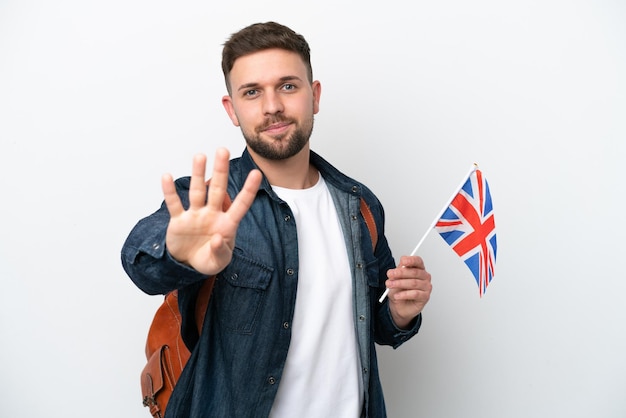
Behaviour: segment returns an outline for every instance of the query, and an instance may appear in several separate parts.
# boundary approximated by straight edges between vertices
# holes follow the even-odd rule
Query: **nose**
[[[263,111],[265,115],[271,114],[282,113],[284,109],[282,101],[279,94],[274,91],[269,91],[264,94],[263,99]]]

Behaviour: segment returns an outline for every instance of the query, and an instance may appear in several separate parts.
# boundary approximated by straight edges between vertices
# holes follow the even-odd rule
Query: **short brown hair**
[[[307,74],[309,82],[313,82],[312,68],[310,60],[310,48],[304,37],[286,26],[273,22],[267,22],[265,23],[256,23],[246,27],[235,33],[224,43],[222,54],[222,67],[228,92],[231,93],[231,89],[229,81],[229,75],[237,58],[263,50],[277,48],[297,53],[302,59],[307,69]]]

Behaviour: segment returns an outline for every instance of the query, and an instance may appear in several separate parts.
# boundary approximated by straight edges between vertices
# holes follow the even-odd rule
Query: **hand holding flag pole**
[[[414,256],[432,229],[438,228],[442,236],[465,261],[477,280],[481,297],[492,278],[496,249],[495,226],[489,188],[475,162],[459,185],[438,214],[412,252],[410,256]],[[382,303],[390,291],[388,287],[378,301]],[[476,172],[473,182],[471,175]]]

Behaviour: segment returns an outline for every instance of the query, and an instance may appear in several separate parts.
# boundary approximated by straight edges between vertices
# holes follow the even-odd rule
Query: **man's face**
[[[241,57],[236,60],[230,74],[231,96],[224,96],[222,102],[233,124],[240,127],[251,152],[269,160],[280,160],[290,158],[302,150],[307,144],[313,128],[313,115],[318,112],[321,89],[319,82],[308,83],[306,66],[298,54],[280,49],[269,49]]]

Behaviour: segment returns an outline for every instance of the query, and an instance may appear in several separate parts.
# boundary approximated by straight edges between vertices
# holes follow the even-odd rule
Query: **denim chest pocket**
[[[267,289],[274,269],[249,258],[235,251],[231,262],[226,269],[217,276],[214,292],[214,301],[216,305],[218,318],[221,324],[230,331],[245,334],[250,334],[264,302]]]
[[[379,263],[377,259],[373,259],[375,260],[369,261],[366,265],[365,271],[367,276],[368,285],[371,287],[378,288],[382,285],[380,284],[379,269]]]

